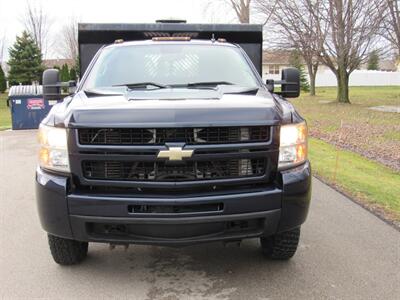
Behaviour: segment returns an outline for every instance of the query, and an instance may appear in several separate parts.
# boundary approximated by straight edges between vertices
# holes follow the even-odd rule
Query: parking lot
[[[314,179],[312,204],[308,221],[302,228],[302,236],[299,249],[294,258],[288,262],[267,261],[262,257],[257,240],[244,241],[240,247],[225,247],[219,243],[180,248],[170,248],[131,245],[126,251],[121,246],[111,251],[106,244],[90,244],[88,259],[81,265],[70,267],[61,267],[55,264],[50,256],[45,232],[41,229],[36,211],[34,191],[34,172],[36,164],[36,131],[0,132],[0,173],[1,191],[0,198],[1,216],[0,297],[4,299],[25,298],[77,299],[106,298],[155,299],[377,299],[398,299],[400,292],[400,233],[395,229],[318,180]]]

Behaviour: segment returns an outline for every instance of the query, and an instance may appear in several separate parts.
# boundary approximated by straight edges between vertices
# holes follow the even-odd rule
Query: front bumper
[[[281,184],[250,191],[186,197],[169,195],[168,197],[121,197],[101,195],[68,193],[69,178],[47,173],[39,168],[36,174],[36,195],[40,219],[43,229],[53,235],[82,241],[168,245],[175,246],[192,244],[202,242],[232,240],[271,235],[281,231],[285,231],[299,226],[305,221],[308,211],[311,193],[311,172],[310,165],[308,162],[300,166],[281,172]],[[137,206],[146,205],[184,207],[208,206],[217,203],[221,205],[221,209],[216,211],[191,211],[180,213],[169,212],[165,213],[136,213],[129,208]]]

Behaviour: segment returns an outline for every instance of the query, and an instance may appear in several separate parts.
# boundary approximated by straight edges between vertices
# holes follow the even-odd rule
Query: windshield
[[[150,82],[168,86],[173,85],[179,86],[187,84],[211,82],[227,83],[245,87],[258,87],[259,85],[253,72],[240,50],[234,47],[211,45],[169,44],[141,45],[134,45],[105,48],[100,55],[84,84],[84,90],[104,88],[120,85],[132,85],[136,83]]]

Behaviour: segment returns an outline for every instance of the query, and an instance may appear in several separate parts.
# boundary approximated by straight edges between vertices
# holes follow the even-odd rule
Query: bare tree
[[[60,41],[59,48],[60,53],[66,58],[72,59],[76,60],[78,56],[78,20],[74,18],[71,18],[69,22],[63,26],[60,32],[59,41]]]
[[[1,37],[0,38],[0,66],[3,61],[5,53],[6,43],[5,37],[6,38],[5,34]]]
[[[381,35],[396,47],[396,51],[398,56],[400,57],[400,2],[397,0],[384,0],[385,6],[385,12],[382,24],[382,28]]]
[[[33,38],[36,44],[44,55],[46,54],[47,48],[48,37],[51,24],[50,20],[46,13],[45,13],[41,4],[34,3],[26,1],[26,8],[25,13],[23,17],[23,23],[27,32],[29,32]]]
[[[206,3],[204,12],[208,18],[211,14],[213,19],[217,18],[216,17],[215,12],[220,12],[224,13],[225,21],[227,16],[226,13],[226,9],[229,8],[234,14],[240,23],[250,23],[250,5],[252,0],[208,0]]]
[[[236,15],[240,23],[250,23],[250,6],[251,0],[229,0],[228,2],[235,12]]]
[[[383,4],[368,0],[302,0],[314,19],[309,28],[313,32],[313,36],[317,42],[314,50],[322,63],[332,70],[337,79],[337,101],[343,103],[350,103],[349,96],[349,75],[361,65],[368,57],[369,52],[373,49],[378,49],[377,40],[377,36],[382,19],[383,13]]]
[[[277,0],[273,2],[262,0],[256,0],[255,6],[256,10],[260,15],[265,16],[264,24],[268,26],[268,28],[274,28],[276,33],[274,39],[278,42],[273,43],[279,47],[277,48],[294,48],[298,50],[302,57],[306,65],[310,79],[310,95],[315,95],[315,86],[316,76],[319,65],[319,59],[314,49],[318,46],[314,37],[314,20],[313,15],[309,12],[307,7],[304,2],[292,0],[281,1]]]

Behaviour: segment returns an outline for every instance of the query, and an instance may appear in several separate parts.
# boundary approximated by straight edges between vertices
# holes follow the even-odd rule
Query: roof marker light
[[[167,37],[153,37],[152,40],[155,41],[190,41],[191,39],[191,37],[189,36],[172,36]]]

